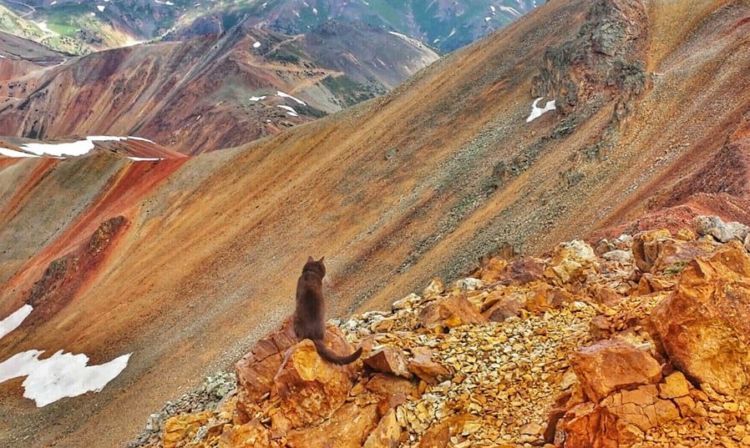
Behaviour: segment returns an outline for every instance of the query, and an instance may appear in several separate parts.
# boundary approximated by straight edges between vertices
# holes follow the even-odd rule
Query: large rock
[[[420,395],[418,387],[413,382],[403,378],[385,374],[375,374],[369,379],[365,385],[366,390],[379,397],[378,409],[380,414],[384,415],[390,410],[404,403],[409,400],[418,399]]]
[[[249,353],[244,356],[235,366],[238,386],[238,413],[242,423],[250,421],[253,410],[259,400],[271,392],[273,381],[283,360],[284,352],[298,342],[290,318],[283,323],[281,328],[256,343]]]
[[[725,223],[721,218],[714,216],[699,216],[694,219],[694,225],[698,234],[702,236],[709,235],[718,241],[724,243],[734,240],[738,240],[742,242],[750,235],[750,228],[743,224],[736,222]]]
[[[592,267],[596,264],[597,258],[592,247],[583,241],[577,240],[561,244],[556,248],[552,260],[543,275],[558,285],[563,285],[583,278],[588,268]]]
[[[671,238],[671,233],[665,229],[659,229],[642,232],[635,235],[632,249],[636,265],[642,272],[650,272],[659,255],[663,242]]]
[[[614,448],[630,446],[635,442],[643,439],[644,433],[657,426],[680,418],[678,407],[671,400],[659,399],[656,385],[646,385],[633,390],[623,390],[616,392],[602,400],[599,404],[588,402],[576,405],[568,411],[558,425],[558,433],[563,433],[564,447],[569,448]]]
[[[739,242],[733,242],[723,247],[711,256],[695,259],[683,272],[676,291],[653,311],[652,318],[653,324],[666,352],[673,364],[690,377],[701,383],[708,384],[720,393],[730,394],[750,384],[750,351],[748,345],[750,334],[750,257]]]
[[[272,444],[271,435],[270,431],[257,420],[254,420],[245,424],[233,426],[228,425],[219,439],[218,444],[219,448],[272,448],[278,445]]]
[[[678,274],[688,262],[700,256],[704,256],[713,252],[717,247],[715,242],[707,240],[686,241],[672,238],[669,230],[664,229],[643,232],[637,235],[634,240],[633,251],[636,265],[642,272],[655,273]]]
[[[277,401],[278,410],[272,417],[273,430],[286,431],[320,423],[332,415],[345,401],[350,391],[357,363],[341,366],[335,365],[325,361],[319,356],[312,341],[306,339],[288,350],[278,372],[274,378],[271,393],[271,401]],[[346,341],[340,331],[334,327],[327,327],[326,344],[337,353],[350,353],[354,350]]]
[[[544,278],[544,263],[538,259],[530,257],[520,257],[513,260],[507,267],[504,280],[510,283],[520,284],[521,285],[535,281],[540,280]]]
[[[399,349],[391,347],[385,347],[376,351],[364,359],[364,364],[371,369],[377,372],[387,373],[406,378],[411,378],[411,374],[408,370],[406,360],[403,354]]]
[[[433,299],[437,297],[445,291],[445,287],[443,281],[439,278],[433,278],[428,285],[423,291],[422,296],[426,299]]]
[[[408,364],[409,371],[428,384],[436,384],[444,380],[451,375],[450,370],[441,364],[432,360],[433,354],[432,350],[422,347],[417,347],[412,349],[413,357]]]
[[[492,292],[485,297],[482,304],[483,315],[489,320],[495,322],[501,322],[510,317],[520,315],[524,309],[531,313],[541,313],[573,301],[575,297],[561,287],[556,287],[540,281],[535,281],[517,286],[511,286]]]
[[[299,429],[287,434],[287,447],[292,448],[361,448],[371,432],[376,428],[378,421],[377,406],[373,404],[362,407],[356,403],[347,403],[342,406],[328,419],[316,427]]]
[[[164,448],[177,448],[185,440],[189,440],[193,439],[203,425],[207,424],[212,416],[212,412],[202,412],[195,414],[182,414],[170,418],[165,422],[162,439],[162,444]]]
[[[661,366],[650,354],[622,341],[606,340],[581,349],[571,358],[571,364],[579,380],[585,394],[592,402],[598,402],[617,390],[648,384],[657,383],[661,378]]]
[[[469,324],[477,324],[486,322],[485,318],[473,304],[462,294],[456,294],[449,297],[438,300],[424,308],[420,315],[420,320],[423,326],[427,328],[451,328]]]
[[[422,437],[418,446],[420,448],[446,448],[457,445],[455,442],[461,443],[461,446],[470,446],[463,440],[459,440],[463,434],[468,434],[475,428],[482,425],[477,416],[466,414],[459,414],[447,418],[435,424],[429,428]]]
[[[395,412],[391,410],[382,418],[373,432],[368,437],[363,446],[363,448],[395,448],[399,446],[402,432],[402,429],[397,420]]]

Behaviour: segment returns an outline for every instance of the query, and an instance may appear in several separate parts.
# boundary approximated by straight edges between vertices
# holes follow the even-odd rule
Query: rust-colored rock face
[[[336,366],[322,360],[317,353],[314,344],[309,340],[305,340],[290,349],[276,374],[270,397],[278,399],[279,412],[273,415],[273,429],[277,431],[287,431],[319,423],[331,416],[344,402],[352,385],[352,368],[348,366]],[[342,347],[341,343],[332,345]],[[351,346],[345,345],[351,352]]]
[[[558,0],[546,3],[509,28],[422,71],[390,95],[251,144],[179,160],[135,164],[106,152],[71,159],[2,159],[0,165],[0,315],[4,318],[22,306],[26,293],[50,265],[84,243],[102,222],[124,215],[130,224],[97,270],[64,308],[48,319],[18,328],[0,343],[0,360],[32,348],[87,353],[95,363],[119,353],[134,353],[128,368],[100,393],[63,401],[39,411],[29,406],[14,382],[0,384],[0,415],[11,415],[11,424],[0,433],[0,444],[117,446],[132,437],[154,409],[217,366],[230,365],[256,341],[281,324],[291,311],[299,265],[311,254],[331,260],[326,293],[331,317],[383,309],[441,275],[445,286],[423,295],[424,307],[454,295],[453,280],[476,269],[476,260],[488,253],[521,253],[537,259],[534,271],[507,259],[511,275],[494,275],[503,262],[489,266],[481,283],[458,292],[482,314],[490,299],[512,295],[526,298],[546,289],[567,292],[564,300],[502,310],[493,320],[429,330],[399,346],[410,362],[416,345],[434,350],[434,361],[451,370],[450,380],[420,386],[434,392],[409,403],[398,417],[409,440],[451,413],[466,413],[469,401],[457,400],[457,410],[429,400],[431,396],[482,397],[471,409],[504,409],[526,417],[523,423],[499,411],[486,416],[483,428],[497,428],[488,437],[502,442],[501,431],[521,441],[520,426],[545,423],[550,403],[570,368],[568,356],[587,344],[617,336],[638,348],[663,346],[649,326],[651,309],[671,294],[691,255],[660,264],[658,255],[648,273],[613,250],[632,251],[618,233],[606,236],[613,245],[589,263],[569,255],[552,262],[559,242],[578,239],[598,249],[598,242],[586,239],[594,231],[634,225],[630,235],[667,223],[673,240],[657,251],[718,245],[710,234],[694,240],[677,232],[697,215],[712,214],[750,224],[742,164],[707,183],[693,182],[726,146],[742,155],[750,105],[746,59],[750,4],[719,1],[649,2]],[[200,95],[213,81],[225,82],[246,62],[247,50],[201,74],[181,69],[181,60],[209,50],[157,43],[142,50],[118,49],[111,61],[85,60],[99,71],[65,72],[63,89],[90,73],[111,73],[115,62],[128,65],[137,76],[110,91],[114,83],[85,83],[85,101],[45,120],[45,128],[72,132],[70,116],[89,111],[91,123],[126,123],[138,116],[127,107],[144,94],[144,128],[200,148],[224,135],[242,142],[259,120],[239,121],[235,115],[206,116],[201,100],[215,106],[222,98]],[[395,331],[412,333],[420,328],[421,305],[415,313],[388,312],[346,335],[354,341],[366,334],[380,336],[373,346],[398,345]],[[534,89],[561,107],[528,123]],[[52,83],[39,91],[22,115],[48,110],[58,84]],[[184,97],[168,94],[182,75],[192,82]],[[733,413],[706,419],[719,431],[729,427]],[[177,131],[199,117],[222,126],[192,126],[196,133]],[[34,120],[12,115],[6,123],[34,130]],[[672,366],[667,353],[649,349],[661,365]],[[124,124],[104,129],[118,136],[133,128]],[[593,315],[601,315],[595,337],[590,331]],[[44,422],[47,432],[33,429],[28,422]],[[685,179],[689,184],[673,197],[676,186]],[[247,101],[249,95],[221,91]],[[172,64],[177,71],[155,71]]]
[[[571,364],[581,382],[581,386],[588,399],[594,402],[598,402],[616,391],[623,389],[631,389],[638,386],[658,383],[661,378],[661,366],[649,353],[639,350],[627,343],[616,341],[603,341],[591,346],[586,347],[574,355]]]
[[[262,339],[256,343],[252,350],[236,363],[235,367],[239,388],[239,399],[238,408],[241,413],[241,421],[249,421],[254,411],[252,405],[266,395],[270,394],[274,384],[274,379],[283,361],[284,352],[298,342],[290,318],[283,324],[281,329]]]
[[[701,383],[708,384],[720,393],[732,393],[750,384],[750,350],[748,346],[748,336],[750,332],[750,322],[747,318],[750,314],[750,257],[740,242],[733,242],[708,257],[694,259],[681,275],[677,289],[671,297],[660,305],[654,312],[653,323],[667,353],[675,364],[689,376]]]
[[[363,360],[365,365],[375,371],[394,375],[409,378],[411,375],[407,368],[407,363],[403,354],[399,350],[387,347],[376,351]]]
[[[425,308],[420,316],[423,325],[428,328],[450,328],[463,325],[480,323],[486,320],[464,295],[454,295],[447,299],[439,300]]]

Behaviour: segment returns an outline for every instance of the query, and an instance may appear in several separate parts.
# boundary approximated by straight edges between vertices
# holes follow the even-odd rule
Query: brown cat
[[[339,365],[349,364],[357,360],[363,351],[361,347],[350,356],[339,356],[324,345],[325,325],[325,305],[322,290],[322,281],[325,275],[324,257],[317,261],[309,257],[298,280],[296,296],[296,308],[294,318],[294,329],[298,339],[311,339],[315,345],[318,354],[327,361]]]

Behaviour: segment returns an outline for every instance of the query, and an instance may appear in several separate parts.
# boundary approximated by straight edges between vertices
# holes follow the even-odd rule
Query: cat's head
[[[324,256],[318,260],[314,260],[313,257],[309,256],[307,261],[303,268],[303,272],[310,271],[314,272],[320,275],[321,278],[325,276],[326,270],[324,262]]]

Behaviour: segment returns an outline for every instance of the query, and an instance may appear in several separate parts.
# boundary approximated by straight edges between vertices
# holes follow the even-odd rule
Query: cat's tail
[[[361,356],[362,352],[362,347],[358,348],[355,352],[350,355],[346,356],[340,356],[335,353],[325,346],[323,340],[317,339],[313,341],[315,345],[317,353],[325,360],[334,364],[341,365],[349,364],[357,360]]]

